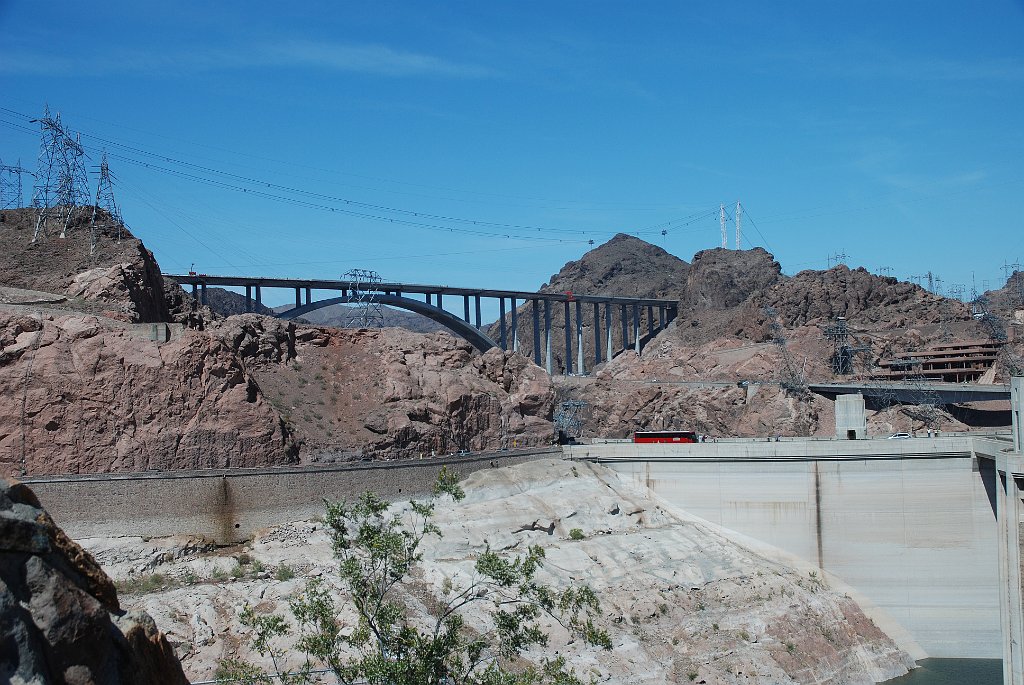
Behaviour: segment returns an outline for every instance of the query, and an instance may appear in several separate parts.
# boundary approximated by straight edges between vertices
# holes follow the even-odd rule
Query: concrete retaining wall
[[[780,443],[731,443],[676,446],[596,445],[572,448],[573,456],[594,458],[691,513],[797,555],[838,576],[903,625],[931,657],[1001,658],[1002,650],[1000,627],[998,533],[995,516],[968,438]]]
[[[486,455],[389,462],[371,462],[343,466],[189,471],[119,475],[24,478],[56,521],[72,538],[136,536],[200,535],[224,544],[244,540],[263,527],[312,518],[324,512],[323,500],[352,499],[368,489],[391,499],[416,498],[429,493],[441,467],[446,465],[464,477],[476,470],[506,466],[559,454],[559,449],[517,451]]]

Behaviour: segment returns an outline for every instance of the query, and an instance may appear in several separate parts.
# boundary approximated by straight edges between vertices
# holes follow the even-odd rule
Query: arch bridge
[[[565,335],[564,373],[584,375],[588,371],[584,350],[584,324],[589,323],[594,366],[626,349],[633,349],[639,354],[644,343],[666,327],[678,314],[678,301],[635,297],[499,290],[401,283],[372,283],[347,280],[299,279],[223,276],[191,274],[167,276],[183,286],[190,286],[195,300],[206,305],[208,286],[244,288],[247,312],[257,310],[262,304],[263,290],[269,288],[294,290],[295,307],[276,313],[277,318],[292,319],[327,306],[359,302],[362,293],[372,292],[377,303],[421,314],[446,327],[482,352],[497,346],[506,351],[518,351],[520,318],[528,312],[519,310],[526,305],[532,320],[534,362],[553,374],[552,331],[552,311],[562,307]],[[497,342],[486,333],[481,317],[482,303],[484,299],[498,300]],[[621,327],[620,344],[616,347],[613,334],[616,313]],[[446,309],[454,300],[456,308],[461,299],[461,312]],[[647,333],[642,332],[641,319],[646,317]]]

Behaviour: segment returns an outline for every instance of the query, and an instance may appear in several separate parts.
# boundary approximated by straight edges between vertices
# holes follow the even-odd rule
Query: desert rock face
[[[709,309],[724,309],[737,306],[752,296],[763,291],[781,279],[781,267],[771,254],[759,247],[745,252],[716,248],[698,252],[694,257],[687,275],[682,297],[684,308],[691,311]]]
[[[36,212],[32,209],[10,209],[0,212],[0,273],[4,274],[1,285],[68,295],[95,302],[102,307],[105,316],[131,322],[161,322],[169,320],[164,298],[161,272],[151,252],[125,229],[101,236],[94,254],[90,255],[90,229],[88,215],[82,214],[63,239],[53,234],[41,236],[35,244],[31,242],[35,226]]]
[[[187,681],[170,644],[145,612],[121,610],[113,584],[88,553],[70,539],[57,527],[27,486],[0,481],[0,546],[0,641],[4,646],[0,676],[5,682],[90,683],[109,685],[185,685]]]
[[[187,331],[176,340],[159,345],[99,317],[53,313],[31,316],[23,312],[0,310],[0,462],[4,473],[30,475],[274,465],[296,461],[296,445],[277,413],[263,398],[255,381],[228,344],[203,332]]]
[[[749,682],[869,685],[904,673],[913,662],[846,594],[846,589],[820,571],[786,555],[768,558],[725,530],[670,507],[647,491],[596,465],[544,459],[515,467],[477,472],[465,481],[466,500],[438,502],[434,518],[444,537],[424,539],[424,557],[400,597],[412,616],[426,621],[429,608],[443,596],[447,582],[458,589],[471,576],[475,558],[484,547],[514,556],[533,544],[545,548],[546,560],[538,579],[557,588],[571,581],[593,587],[604,609],[598,625],[610,631],[613,650],[589,649],[553,624],[548,648],[527,652],[527,661],[558,652],[584,679],[594,672],[600,681],[641,685],[672,682],[736,685]],[[297,522],[266,530],[245,547],[212,554],[167,552],[177,544],[183,551],[191,541],[95,540],[82,541],[120,581],[159,572],[167,586],[155,592],[126,596],[124,602],[148,611],[164,626],[191,679],[209,679],[219,658],[243,656],[269,669],[252,651],[236,617],[247,602],[264,615],[279,614],[291,621],[287,601],[312,578],[320,578],[338,603],[337,616],[343,627],[355,625],[356,615],[338,579],[330,541],[321,522]],[[484,613],[474,608],[466,616],[468,629],[482,633],[493,627]],[[300,666],[302,657],[293,653],[287,666]],[[408,513],[407,505],[399,503],[393,510]]]
[[[552,436],[551,419],[554,394],[550,377],[525,358],[494,349],[481,356],[467,343],[446,334],[418,334],[396,329],[371,330],[300,327],[293,332],[296,356],[289,364],[261,362],[252,366],[262,391],[304,438],[303,461],[333,461],[364,457],[391,458],[549,444]],[[239,319],[254,327],[242,340],[280,339],[281,333],[269,334],[262,326],[281,326],[280,322],[252,315],[228,319],[225,326]],[[247,362],[253,356],[242,352]]]

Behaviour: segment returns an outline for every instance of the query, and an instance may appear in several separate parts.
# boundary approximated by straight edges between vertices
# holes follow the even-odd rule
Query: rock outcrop
[[[89,554],[67,537],[53,521],[27,486],[0,480],[0,660],[0,681],[19,683],[34,683],[116,685],[187,685],[187,680],[172,649],[149,615],[139,611],[122,611],[114,585]]]
[[[295,462],[298,446],[278,413],[263,397],[256,382],[233,349],[222,340],[204,332],[186,331],[170,342],[158,344],[139,331],[99,317],[53,313],[36,315],[0,308],[0,468],[4,474],[25,475],[183,469],[240,466],[266,466]]]
[[[1,285],[66,295],[101,304],[105,316],[131,322],[163,322],[168,320],[168,310],[164,300],[162,275],[152,253],[124,227],[111,228],[106,224],[94,251],[90,251],[91,237],[87,214],[80,214],[63,238],[53,234],[40,236],[36,242],[31,241],[35,227],[36,213],[34,209],[10,209],[0,211],[0,271],[3,275]]]

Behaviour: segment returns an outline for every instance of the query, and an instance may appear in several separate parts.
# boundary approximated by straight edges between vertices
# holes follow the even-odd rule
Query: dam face
[[[895,440],[740,442],[682,445],[601,444],[568,448],[572,457],[597,461],[655,492],[672,505],[728,529],[787,551],[838,577],[905,629],[929,657],[1003,658],[1003,640],[1000,618],[999,534],[991,489],[996,474],[991,461],[975,455],[971,437]]]

